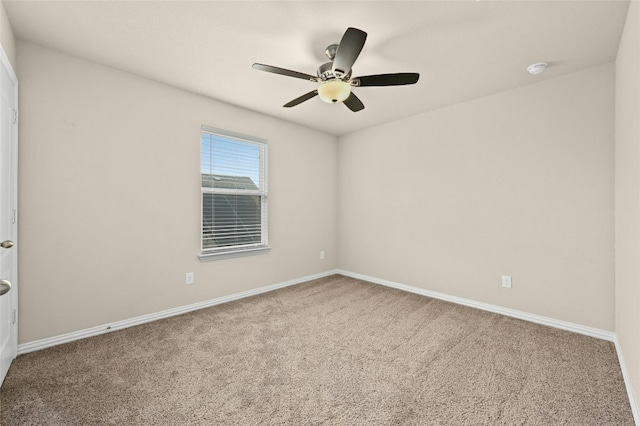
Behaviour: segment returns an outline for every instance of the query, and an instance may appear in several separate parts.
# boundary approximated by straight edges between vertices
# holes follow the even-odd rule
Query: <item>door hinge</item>
[[[18,110],[14,109],[13,112],[13,122],[15,125],[18,121]]]
[[[17,319],[17,309],[13,309],[12,313],[12,317],[11,322],[12,325],[16,323]]]

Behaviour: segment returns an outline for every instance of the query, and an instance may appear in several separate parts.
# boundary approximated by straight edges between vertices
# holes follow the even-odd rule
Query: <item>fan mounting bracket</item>
[[[332,61],[334,60],[339,45],[337,44],[332,44],[328,46],[325,51],[325,55]]]

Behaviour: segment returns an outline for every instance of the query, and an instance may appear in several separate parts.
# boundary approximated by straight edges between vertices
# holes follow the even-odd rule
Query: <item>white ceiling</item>
[[[249,109],[338,135],[572,72],[615,60],[629,1],[369,1],[347,2],[265,1],[30,1],[2,0],[16,37],[44,46]],[[354,114],[344,106],[325,104],[317,97],[290,109],[281,107],[287,102],[314,89],[316,83],[254,70],[250,66],[258,62],[315,75],[316,68],[327,60],[323,53],[328,44],[337,43],[349,25],[368,32],[367,42],[354,67],[354,76],[398,72],[419,72],[421,81],[412,86],[355,88],[355,92],[367,108]],[[547,61],[551,65],[542,75],[532,76],[525,71],[528,64]]]

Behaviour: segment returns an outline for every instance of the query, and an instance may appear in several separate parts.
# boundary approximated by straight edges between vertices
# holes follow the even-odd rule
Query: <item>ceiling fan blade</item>
[[[349,27],[344,34],[338,46],[333,62],[333,70],[338,76],[340,78],[344,75],[348,74],[359,55],[366,41],[367,33],[358,29]]]
[[[352,92],[351,92],[349,96],[344,102],[344,103],[351,111],[356,112],[361,110],[365,108],[364,105],[360,99]]]
[[[306,80],[315,82],[318,81],[318,77],[303,73],[286,69],[281,68],[263,64],[255,63],[252,66],[252,68],[259,70],[268,72],[287,76]]]
[[[391,86],[415,84],[419,78],[419,73],[395,73],[393,74],[385,74],[357,77],[351,80],[355,86],[363,87],[370,86]]]
[[[284,107],[289,108],[295,106],[312,98],[318,95],[318,91],[317,90],[313,90],[313,91],[307,93],[289,102],[282,107]]]

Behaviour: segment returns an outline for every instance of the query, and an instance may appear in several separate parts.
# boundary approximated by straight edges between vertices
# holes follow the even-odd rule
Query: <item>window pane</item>
[[[262,232],[261,225],[261,197],[253,195],[209,194],[204,193],[202,202],[203,210],[202,214],[203,222],[203,249],[209,249],[223,247],[260,244]]]
[[[202,157],[201,172],[203,176],[203,187],[237,189],[262,189],[264,177],[260,166],[263,144],[258,144],[206,133],[202,133]]]
[[[267,159],[267,141],[222,130],[202,126],[201,141],[202,232],[202,250],[212,254],[248,250],[267,246],[267,183],[266,179]]]

